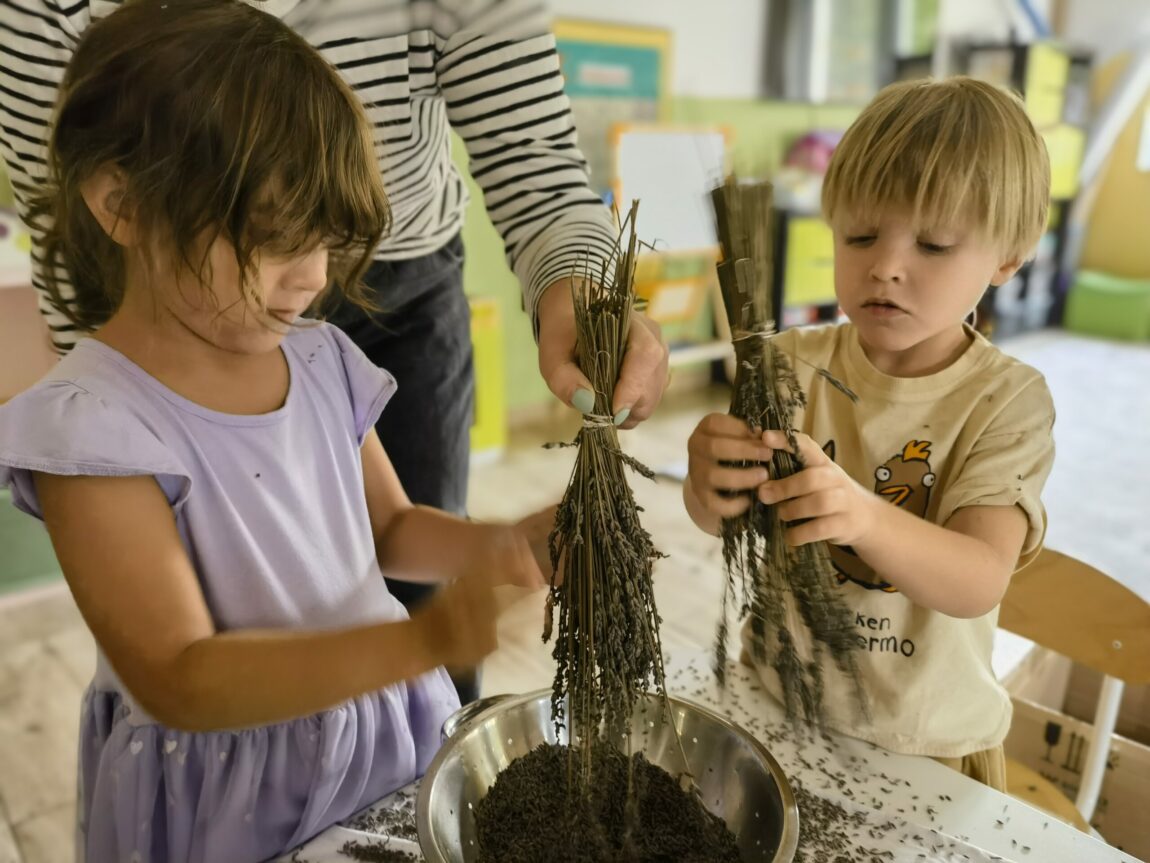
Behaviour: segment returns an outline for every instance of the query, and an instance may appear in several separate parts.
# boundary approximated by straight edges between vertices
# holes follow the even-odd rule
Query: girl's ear
[[[107,163],[81,184],[80,192],[89,210],[108,236],[119,245],[126,247],[134,246],[138,240],[138,231],[134,213],[127,196],[127,176],[123,170],[111,163]]]

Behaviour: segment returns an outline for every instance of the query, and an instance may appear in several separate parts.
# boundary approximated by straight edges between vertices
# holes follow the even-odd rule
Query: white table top
[[[981,863],[1004,860],[1023,863],[1139,863],[1133,858],[1011,797],[991,789],[927,758],[898,755],[838,734],[801,743],[783,719],[781,708],[766,695],[748,669],[731,664],[726,692],[719,693],[710,671],[710,656],[701,651],[667,656],[668,687],[672,693],[695,701],[730,717],[766,744],[790,781],[819,797],[860,813],[859,824],[849,828],[856,847],[849,859],[856,861],[881,860],[885,863],[922,863],[926,861]],[[339,848],[349,841],[369,844],[391,834],[390,848],[417,853],[412,816],[417,782],[368,811],[368,816],[324,832],[288,858],[303,863],[334,863],[355,859],[340,853]],[[384,831],[369,825],[382,816],[392,823]],[[805,860],[802,847],[795,861]]]

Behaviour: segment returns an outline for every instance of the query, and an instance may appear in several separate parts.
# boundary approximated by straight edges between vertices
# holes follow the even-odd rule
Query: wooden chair
[[[1016,573],[1000,607],[999,626],[1102,674],[1104,678],[1093,722],[1093,733],[1087,750],[1078,795],[1073,805],[1052,783],[1020,763],[1007,759],[1008,792],[1086,831],[1097,804],[1124,686],[1150,683],[1150,603],[1099,570],[1065,554],[1045,548],[1031,565]]]

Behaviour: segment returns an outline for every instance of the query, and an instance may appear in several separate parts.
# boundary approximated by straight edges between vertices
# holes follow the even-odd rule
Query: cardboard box
[[[1072,802],[1076,797],[1103,676],[1051,650],[1035,645],[1001,677],[1015,704],[1014,720],[1005,747],[1008,755],[1051,781]],[[1125,690],[1098,806],[1092,824],[1106,841],[1142,859],[1150,859],[1150,830],[1143,815],[1150,810],[1150,687],[1129,685]]]
[[[1032,565],[1016,573],[1000,609],[1000,626],[1026,641],[1050,647],[1084,668],[1098,669],[1123,680],[1145,684],[1150,677],[1150,605],[1119,582],[1083,563],[1047,548]],[[1005,743],[1006,754],[1061,789],[1072,802],[1077,796],[1093,732],[1092,721],[1097,703],[1078,686],[1080,719],[1067,712],[1068,694],[1076,671],[1038,654],[1027,655],[1002,677],[1012,694],[1016,713]],[[1100,797],[1091,824],[1107,842],[1141,858],[1150,858],[1150,746],[1115,734],[1108,747]],[[1018,695],[1023,691],[1049,699],[1045,705]]]
[[[1018,659],[1012,661],[1008,670],[996,669],[1002,683],[1013,698],[1026,700],[1088,723],[1093,721],[1102,684],[1102,675],[1051,650],[1031,644],[1031,648]],[[1150,747],[1150,686],[1127,685],[1124,690],[1116,725],[1116,733]]]
[[[1074,664],[1072,660],[1055,652],[1029,642],[1031,648],[1005,672],[999,672],[1001,682],[1013,698],[1020,698],[1060,711],[1065,701]]]
[[[1080,665],[1072,663],[1065,695],[1061,702],[1063,712],[1081,720],[1092,721],[1102,684],[1102,674]],[[1150,746],[1150,686],[1133,686],[1127,685],[1124,690],[1116,725],[1116,732],[1136,742]],[[1044,704],[1052,703],[1036,697],[1037,703]]]
[[[1150,830],[1146,816],[1150,809],[1150,747],[1116,734],[1112,741],[1098,804],[1091,824],[1108,843],[1141,859],[1150,859]],[[1053,709],[1024,699],[1014,698],[1014,721],[1005,743],[1006,754],[1036,771],[1063,791],[1072,800],[1076,797],[1092,725]]]

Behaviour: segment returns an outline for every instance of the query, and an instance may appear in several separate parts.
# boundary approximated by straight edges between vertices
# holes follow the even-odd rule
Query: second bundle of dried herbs
[[[748,620],[751,652],[756,663],[773,667],[779,675],[788,718],[818,725],[822,716],[823,658],[825,650],[854,685],[861,709],[866,709],[854,652],[858,644],[851,613],[837,592],[826,543],[813,543],[791,548],[784,541],[785,527],[773,505],[764,505],[753,495],[750,508],[740,516],[724,519],[721,532],[727,579],[715,653],[715,671],[721,682],[725,673],[730,606]],[[722,255],[717,270],[736,355],[736,368],[730,414],[744,420],[753,431],[783,430],[796,451],[794,412],[805,406],[805,396],[789,359],[772,341],[778,309],[772,308],[771,285],[773,262],[773,191],[769,182],[741,183],[731,178],[713,191],[712,198]],[[803,468],[793,453],[777,449],[767,467],[771,480],[790,476]],[[817,370],[850,398],[854,395],[823,370]]]

